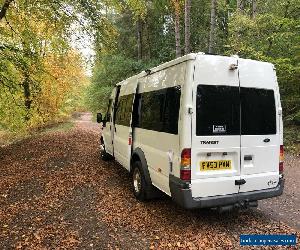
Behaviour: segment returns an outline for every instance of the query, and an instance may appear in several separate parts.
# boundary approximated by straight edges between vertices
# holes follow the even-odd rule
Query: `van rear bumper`
[[[173,200],[178,204],[183,207],[187,209],[204,208],[217,207],[236,204],[245,203],[258,200],[279,196],[283,193],[284,184],[284,180],[282,177],[279,181],[278,185],[274,188],[255,191],[233,194],[218,196],[199,198],[193,198],[189,185],[177,177],[170,175],[169,181],[171,194]]]

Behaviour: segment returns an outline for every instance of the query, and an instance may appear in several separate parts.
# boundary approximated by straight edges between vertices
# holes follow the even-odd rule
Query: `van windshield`
[[[222,135],[259,135],[276,134],[276,113],[274,91],[270,90],[253,88],[242,88],[230,86],[214,85],[198,85],[197,89],[196,110],[196,135],[199,136]]]

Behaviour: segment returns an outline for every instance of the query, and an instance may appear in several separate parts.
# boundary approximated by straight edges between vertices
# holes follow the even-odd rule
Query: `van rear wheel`
[[[141,162],[137,161],[133,163],[132,181],[133,189],[134,194],[137,199],[141,201],[145,201],[147,198],[147,185],[143,171]]]

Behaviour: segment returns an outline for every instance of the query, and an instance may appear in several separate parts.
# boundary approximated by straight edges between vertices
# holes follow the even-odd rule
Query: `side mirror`
[[[102,114],[101,113],[97,113],[97,123],[99,123],[103,122]]]

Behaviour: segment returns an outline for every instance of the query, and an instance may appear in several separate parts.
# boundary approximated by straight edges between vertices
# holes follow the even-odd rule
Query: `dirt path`
[[[278,234],[297,233],[296,229],[288,226],[283,221],[290,222],[283,216],[267,215],[265,211],[269,211],[268,205],[273,207],[276,211],[288,197],[299,201],[299,194],[295,195],[287,188],[286,194],[272,203],[266,202],[262,205],[262,210],[248,210],[237,213],[220,215],[212,211],[186,211],[178,207],[169,198],[143,203],[138,203],[131,192],[130,177],[126,171],[115,162],[104,162],[99,159],[99,149],[98,144],[100,131],[97,124],[90,122],[91,114],[83,113],[73,129],[67,132],[56,132],[25,140],[0,149],[0,249],[53,249],[57,248],[70,249],[164,249],[169,248],[180,249],[239,249],[239,234],[257,233],[262,234],[274,233]],[[299,191],[299,182],[293,182],[293,169],[290,174],[287,166],[286,175]],[[289,216],[295,212],[287,205]],[[299,208],[300,203],[294,203]]]

